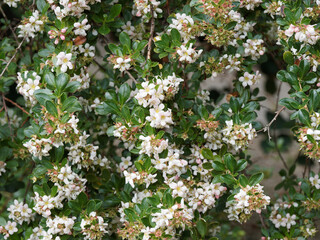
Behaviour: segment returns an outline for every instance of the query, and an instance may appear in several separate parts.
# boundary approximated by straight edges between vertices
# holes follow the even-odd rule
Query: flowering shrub
[[[308,239],[316,235],[320,204],[320,181],[317,169],[310,166],[320,160],[320,83],[319,26],[320,1],[221,0],[163,1],[151,0],[59,0],[5,0],[0,3],[1,23],[0,57],[0,88],[1,98],[0,121],[0,239],[25,240],[52,239],[58,240],[79,239],[139,239],[143,240],[168,239],[243,239],[243,231],[238,227],[250,220],[259,226],[261,239]],[[266,194],[262,185],[263,171],[254,171],[247,169],[254,164],[250,155],[259,153],[247,151],[250,144],[260,136],[267,137],[266,145],[278,153],[284,167],[279,172],[282,178],[276,189],[282,189],[277,198]],[[275,66],[276,78],[280,83],[277,93],[276,112],[265,127],[259,122],[265,96],[258,92],[264,74],[259,68],[262,64]],[[296,170],[299,160],[289,163],[283,156],[277,133],[273,127],[284,110],[290,113],[290,123],[284,126],[290,130],[291,136],[300,146],[303,172]],[[210,78],[223,78],[227,72],[233,76],[226,94],[221,90],[217,96],[202,87],[204,81]],[[282,81],[289,87],[287,97],[280,97]]]

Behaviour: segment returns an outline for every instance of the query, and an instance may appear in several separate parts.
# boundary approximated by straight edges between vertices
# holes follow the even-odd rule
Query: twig
[[[1,113],[4,109],[4,105],[0,110]]]
[[[26,203],[26,200],[27,194],[31,186],[31,181],[32,181],[29,177],[28,182],[24,195],[24,201],[22,202]],[[30,169],[29,175],[31,174],[35,166],[35,162],[32,161],[32,165]]]
[[[13,134],[12,130],[11,123],[7,108],[5,100],[5,97],[3,91],[1,94],[2,94],[3,105],[5,112],[9,127],[10,131],[10,134],[13,142]]]
[[[275,142],[275,147],[279,156],[281,161],[282,161],[283,164],[286,169],[286,170],[290,170],[289,169],[284,158],[283,157],[279,148],[277,144],[277,139]],[[275,135],[274,137],[276,138]]]
[[[271,140],[270,131],[270,127],[277,118],[281,112],[285,109],[284,105],[281,109],[276,112],[276,114],[272,120],[263,128],[257,131],[257,133],[264,131],[263,132],[269,131],[268,132],[268,136],[270,141]]]
[[[147,56],[147,60],[151,59],[152,42],[153,38],[155,25],[155,21],[154,14],[153,5],[151,5],[151,24],[150,35],[148,43],[148,49]]]
[[[128,75],[132,81],[136,83],[137,81],[136,80],[129,71],[125,70],[125,71]]]
[[[17,44],[19,45],[19,43],[17,35],[16,36],[15,32],[12,27],[4,11],[3,10],[1,4],[0,6],[0,11],[8,25],[14,37]],[[24,55],[21,49],[20,48],[20,52],[23,57]]]
[[[93,59],[93,61],[94,61],[97,66],[98,64],[98,67],[105,71],[107,71],[107,69],[100,64],[96,59]]]
[[[22,107],[20,105],[13,101],[5,97],[4,96],[4,100],[8,101],[9,102],[17,107],[21,110],[26,114],[31,117],[33,116]]]
[[[15,57],[18,51],[21,47],[26,38],[25,36],[22,41],[21,41],[19,45],[16,49],[15,53],[14,54],[9,61],[3,70],[0,75],[0,78],[3,76],[8,67]]]
[[[265,224],[264,220],[260,212],[259,214],[259,218],[260,216],[261,223],[264,229],[268,229],[267,228]]]

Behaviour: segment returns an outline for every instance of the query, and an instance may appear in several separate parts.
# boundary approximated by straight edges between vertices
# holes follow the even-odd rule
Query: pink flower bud
[[[68,28],[63,28],[61,31],[61,33],[65,33],[67,29]]]
[[[318,84],[317,82],[317,87],[320,87],[320,81]]]
[[[52,30],[49,30],[48,33],[50,36],[52,34]]]
[[[70,4],[69,2],[68,7],[71,8],[72,6],[71,2]]]
[[[64,35],[60,35],[61,40],[65,40],[65,36]]]
[[[59,39],[57,38],[56,38],[54,43],[57,44],[59,43]]]
[[[197,164],[201,164],[202,163],[201,159],[198,158],[196,161]]]

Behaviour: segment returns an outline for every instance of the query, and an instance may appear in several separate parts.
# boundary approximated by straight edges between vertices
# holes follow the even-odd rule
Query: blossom
[[[85,57],[94,57],[95,55],[95,48],[94,46],[90,46],[89,42],[88,44],[87,42],[84,46],[84,48],[81,44],[79,47],[80,53],[83,53]]]
[[[8,221],[6,225],[5,224],[5,229],[7,230],[10,235],[12,235],[16,232],[18,232],[17,223],[15,222]]]
[[[116,64],[114,65],[114,69],[118,69],[122,72],[128,70],[129,70],[130,66],[131,58],[126,58],[118,57],[116,60]]]
[[[74,27],[76,28],[74,31],[74,32],[76,35],[85,36],[87,35],[86,31],[90,29],[91,25],[90,24],[86,24],[88,23],[88,19],[86,18],[84,19],[80,22],[78,22],[74,23]]]
[[[164,104],[160,104],[160,105],[154,108],[152,108],[149,110],[150,114],[150,116],[146,117],[147,121],[150,121],[150,125],[151,127],[160,128],[168,128],[169,126],[169,125],[173,124],[172,117],[171,109],[164,111]]]
[[[319,175],[315,175],[314,177],[310,177],[309,180],[312,186],[313,186],[317,189],[320,189],[320,182]]]
[[[190,44],[189,47],[184,46],[186,45],[181,45],[179,49],[178,47],[177,53],[179,56],[179,61],[183,62],[192,63],[196,61],[199,57],[201,54],[203,50],[196,51],[193,47],[192,49],[192,44]]]
[[[257,74],[251,74],[247,72],[245,72],[243,76],[239,78],[239,81],[242,83],[243,87],[255,85],[254,84],[261,79],[261,75],[258,70],[256,73]]]
[[[70,53],[60,52],[57,56],[57,63],[56,63],[59,67],[61,64],[61,71],[63,72],[65,72],[69,69],[67,68],[72,69],[73,69],[73,64],[71,62],[72,54]]]
[[[21,0],[4,0],[4,4],[5,3],[10,7],[18,8],[17,7],[17,3],[21,2],[19,1]]]

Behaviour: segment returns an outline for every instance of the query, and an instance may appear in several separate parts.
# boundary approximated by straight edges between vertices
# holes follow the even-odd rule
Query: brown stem
[[[18,38],[17,35],[15,33],[15,32],[12,27],[4,11],[3,10],[1,4],[0,7],[0,11],[8,25],[12,33],[17,44],[18,46],[19,44]],[[24,56],[24,55],[21,49],[19,49],[22,56]]]
[[[4,74],[8,67],[15,57],[18,51],[21,47],[26,38],[25,36],[24,38],[20,43],[18,47],[16,49],[14,54],[6,65],[2,72],[1,71],[0,78],[4,75]]]
[[[148,49],[147,56],[147,60],[151,59],[152,42],[153,38],[155,25],[155,21],[154,14],[153,5],[151,5],[151,24],[150,35],[148,43]]]
[[[265,132],[267,131],[268,133],[269,140],[271,140],[270,131],[270,126],[273,124],[274,120],[275,122],[281,112],[285,109],[284,105],[281,109],[276,112],[276,114],[272,120],[263,128],[257,131],[257,133],[262,132],[262,131]]]
[[[267,228],[264,221],[263,217],[261,213],[259,213],[260,220],[262,225],[264,229],[268,229]]]
[[[13,141],[13,133],[11,125],[11,123],[7,108],[6,104],[5,99],[4,93],[1,93],[2,95],[3,104],[4,106],[3,105],[5,112],[8,123],[10,131],[10,133],[12,141]]]

